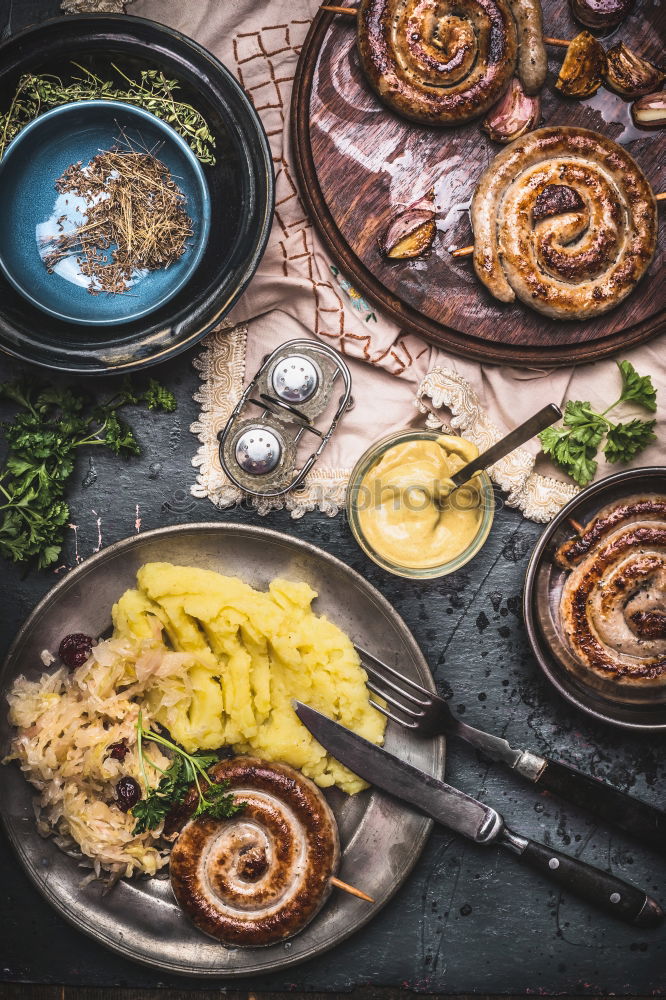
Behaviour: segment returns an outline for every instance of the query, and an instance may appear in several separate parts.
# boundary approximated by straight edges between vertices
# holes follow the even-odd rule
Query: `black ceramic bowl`
[[[50,368],[81,374],[106,374],[133,370],[168,359],[197,342],[231,309],[251,278],[265,249],[273,214],[274,188],[271,155],[266,136],[251,102],[229,71],[206,50],[180,33],[152,21],[125,15],[85,15],[53,19],[18,34],[0,47],[0,111],[6,111],[22,73],[53,73],[66,80],[81,73],[70,64],[73,59],[103,77],[116,79],[111,62],[134,79],[142,69],[158,68],[182,84],[177,96],[199,109],[216,137],[216,164],[203,166],[211,198],[211,228],[206,250],[193,276],[174,298],[150,315],[121,326],[94,328],[64,322],[31,305],[0,274],[0,348],[13,356]],[[4,222],[11,224],[11,210],[3,206]]]

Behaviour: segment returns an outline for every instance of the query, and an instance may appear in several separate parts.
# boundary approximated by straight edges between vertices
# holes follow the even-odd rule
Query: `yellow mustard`
[[[474,480],[454,492],[450,476],[479,455],[476,446],[460,437],[442,434],[436,439],[423,439],[404,442],[388,448],[379,461],[370,468],[359,485],[357,504],[359,526],[368,545],[387,562],[410,569],[423,569],[443,565],[459,556],[476,539],[483,516],[481,488]]]

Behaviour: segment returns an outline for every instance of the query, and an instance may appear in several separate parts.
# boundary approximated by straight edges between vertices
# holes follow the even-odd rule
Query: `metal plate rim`
[[[269,539],[275,543],[305,551],[317,560],[322,560],[350,577],[393,621],[422,670],[426,684],[435,694],[436,690],[427,661],[406,624],[387,599],[359,573],[341,560],[310,543],[273,529],[222,521],[218,522],[197,522],[154,529],[115,542],[90,557],[72,570],[41,599],[19,629],[0,668],[0,689],[32,626],[73,582],[85,578],[90,571],[124,550],[130,549],[140,541],[189,532],[230,534],[240,537],[247,535]],[[134,954],[121,940],[111,940],[93,925],[86,925],[37,874],[22,852],[20,841],[7,821],[5,811],[0,800],[0,822],[25,873],[37,890],[71,926],[110,950],[141,965],[166,971],[185,977],[212,979],[236,979],[258,974],[268,974],[309,960],[340,944],[367,924],[389,901],[406,880],[420,856],[434,824],[432,820],[423,816],[418,834],[412,838],[412,851],[384,897],[373,905],[355,921],[350,921],[343,932],[330,941],[314,945],[307,953],[289,956],[283,951],[279,960],[269,964],[260,964],[236,969],[185,968],[172,962],[155,960]],[[445,758],[445,739],[441,737],[434,742],[433,766],[443,775]]]
[[[532,652],[543,674],[559,694],[578,709],[597,720],[613,726],[637,732],[666,732],[666,708],[663,722],[636,722],[614,717],[611,713],[596,709],[577,696],[573,688],[563,682],[553,667],[551,660],[555,659],[554,654],[544,652],[544,645],[540,639],[536,618],[538,613],[535,604],[536,577],[544,553],[557,528],[569,517],[574,515],[578,508],[596,496],[625,483],[632,482],[640,477],[655,476],[666,476],[666,466],[648,466],[614,473],[583,489],[567,503],[546,527],[533,549],[526,572],[523,594],[523,617]]]

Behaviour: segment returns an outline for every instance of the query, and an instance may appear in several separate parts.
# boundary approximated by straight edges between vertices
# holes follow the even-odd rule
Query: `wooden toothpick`
[[[330,877],[330,883],[334,886],[356,897],[371,903],[375,903],[375,900],[367,894],[335,877]]]
[[[338,6],[321,5],[320,10],[342,15],[352,18],[357,18],[357,10],[354,8],[350,8]]]

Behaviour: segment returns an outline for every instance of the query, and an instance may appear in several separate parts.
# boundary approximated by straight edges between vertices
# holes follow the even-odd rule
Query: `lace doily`
[[[426,426],[433,428],[449,426],[476,445],[482,452],[502,437],[502,432],[482,409],[478,397],[467,380],[452,370],[438,367],[427,374],[419,386],[415,403],[420,412],[427,414]],[[507,494],[506,501],[507,506],[518,508],[528,519],[539,522],[548,522],[578,492],[579,488],[534,472],[535,458],[524,449],[519,448],[489,468],[488,472],[492,480]],[[444,407],[453,415],[448,423],[433,411]],[[432,401],[432,407],[425,402],[426,398]]]
[[[61,10],[67,14],[94,13],[125,13],[126,3],[131,3],[133,0],[62,0],[61,5]]]
[[[288,509],[293,518],[300,518],[307,512],[317,508],[330,517],[335,516],[343,506],[351,469],[326,469],[317,464],[301,488],[282,497],[274,498],[257,498],[248,496],[228,480],[223,471],[219,459],[218,433],[223,428],[243,390],[247,328],[243,323],[234,327],[223,322],[205,341],[203,349],[193,363],[200,375],[201,386],[193,397],[201,406],[201,417],[189,428],[202,442],[191,463],[199,470],[191,492],[194,496],[207,498],[221,508],[233,506],[243,500],[250,502],[261,515],[275,509]]]

